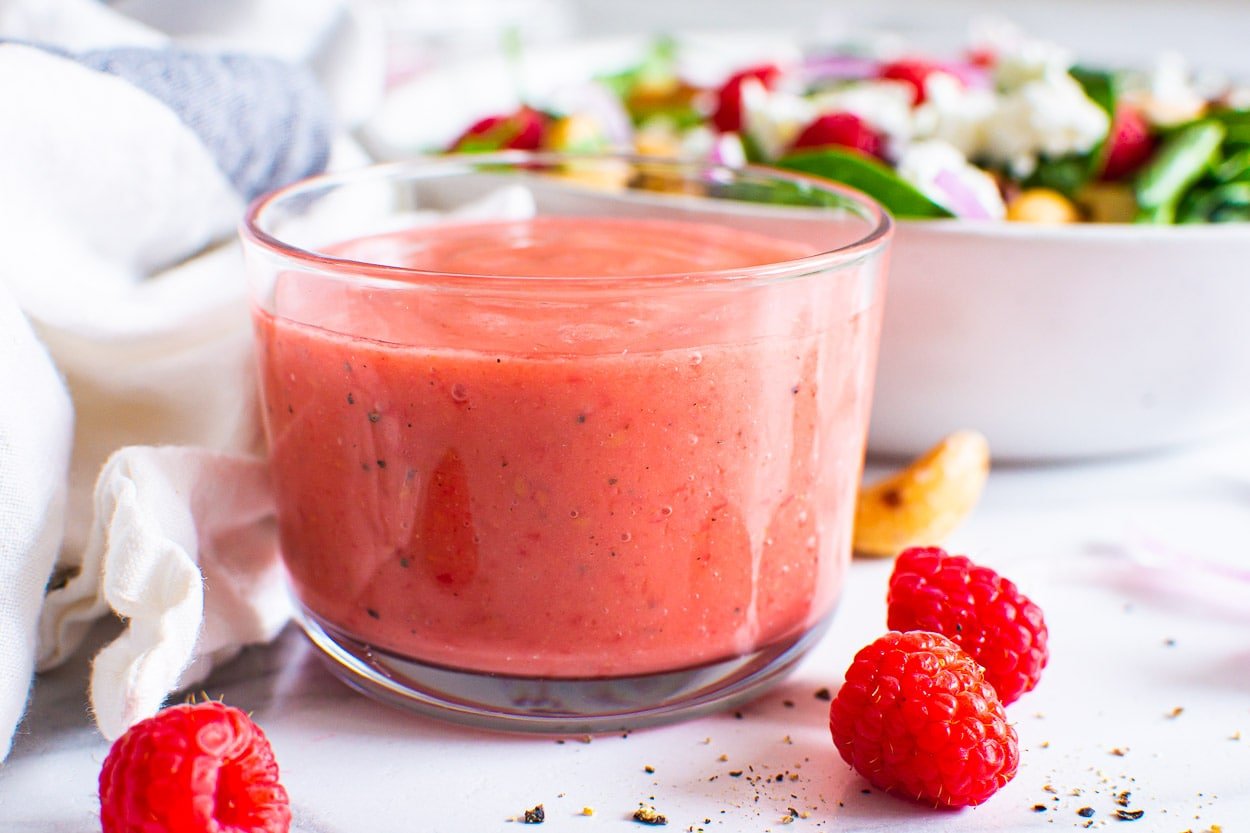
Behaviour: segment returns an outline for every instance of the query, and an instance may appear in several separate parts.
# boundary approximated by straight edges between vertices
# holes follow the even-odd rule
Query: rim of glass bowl
[[[268,252],[326,273],[337,274],[357,282],[410,287],[450,284],[498,287],[506,283],[541,282],[543,286],[593,285],[646,284],[690,286],[694,282],[729,283],[758,283],[841,269],[885,247],[894,233],[895,223],[889,214],[870,197],[854,189],[816,177],[755,165],[736,167],[694,160],[621,154],[569,154],[520,151],[494,153],[433,155],[312,176],[259,196],[247,208],[239,229],[242,237]],[[289,243],[263,229],[268,211],[310,192],[333,190],[362,182],[443,177],[476,172],[490,165],[510,165],[521,171],[527,165],[552,169],[568,163],[618,161],[634,166],[663,166],[674,170],[697,171],[738,180],[748,178],[793,184],[835,195],[846,204],[837,207],[849,211],[867,227],[865,233],[850,243],[806,256],[756,266],[621,276],[595,276],[492,275],[431,271],[343,258]],[[836,209],[832,207],[811,206],[815,211]]]

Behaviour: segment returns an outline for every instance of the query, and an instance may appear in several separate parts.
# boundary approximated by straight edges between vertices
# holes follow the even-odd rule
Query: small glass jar
[[[818,180],[762,169],[625,157],[583,158],[507,153],[427,159],[314,178],[259,199],[248,212],[242,232],[253,296],[259,370],[283,555],[304,629],[347,683],[375,696],[456,720],[510,729],[587,732],[658,723],[741,701],[790,668],[827,625],[843,585],[870,404],[891,225],[881,208],[855,192]]]

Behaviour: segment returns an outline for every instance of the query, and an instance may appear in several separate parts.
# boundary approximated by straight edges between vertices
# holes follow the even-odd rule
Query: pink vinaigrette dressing
[[[880,310],[879,293],[866,301],[855,272],[790,279],[785,288],[759,279],[760,304],[724,300],[726,280],[638,277],[754,267],[813,254],[811,247],[726,227],[683,221],[546,217],[527,221],[418,228],[347,242],[329,250],[333,256],[451,275],[419,296],[370,280],[301,282],[299,273],[279,273],[271,312],[257,312],[259,356],[283,552],[298,600],[317,622],[382,651],[425,663],[506,675],[571,679],[636,675],[684,669],[737,657],[799,635],[830,614],[843,583],[863,441]],[[457,292],[462,275],[542,276],[501,282],[500,291]],[[543,303],[524,297],[540,285]]]

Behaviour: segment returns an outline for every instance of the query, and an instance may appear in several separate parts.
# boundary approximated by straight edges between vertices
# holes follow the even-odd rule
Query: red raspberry
[[[722,132],[736,132],[742,129],[742,110],[741,89],[744,82],[749,79],[757,80],[767,89],[773,89],[781,75],[781,70],[776,65],[768,64],[746,69],[731,76],[719,90],[717,107],[712,117],[713,124]]]
[[[969,65],[986,69],[991,69],[998,63],[998,56],[995,50],[988,47],[982,47],[969,50],[966,54],[965,59]]]
[[[953,556],[936,547],[908,549],[898,556],[888,588],[888,628],[901,631],[920,630],[938,632],[952,639],[985,668],[986,677],[1005,705],[1013,702],[1036,685],[1048,660],[1047,640],[1048,632],[1040,608],[1017,590],[1016,586],[990,569],[973,564],[965,556]]]
[[[793,143],[792,150],[833,145],[848,147],[878,158],[882,157],[884,152],[884,142],[880,134],[867,125],[864,121],[851,113],[840,112],[822,115],[805,127]]]
[[[901,81],[909,84],[913,89],[913,106],[923,103],[926,99],[925,83],[930,74],[943,69],[938,64],[918,59],[904,59],[887,64],[881,69],[880,76],[885,79]]]
[[[875,787],[936,807],[960,807],[981,804],[1016,775],[1019,758],[1017,737],[993,688],[985,680],[981,667],[952,641],[939,634],[915,631],[888,633],[858,652],[830,708],[830,730],[841,756]]]
[[[131,727],[112,746],[104,762],[99,779],[102,833],[287,833],[291,818],[287,793],[278,780],[278,768],[270,745],[263,733],[244,712],[216,701],[173,706]]]
[[[544,114],[529,107],[523,107],[510,114],[488,116],[476,122],[464,131],[452,144],[451,150],[456,151],[535,150],[540,147],[546,128],[547,118]]]
[[[1116,109],[1107,144],[1107,153],[1101,178],[1108,180],[1116,180],[1125,178],[1137,171],[1150,159],[1155,149],[1155,140],[1145,119],[1138,111],[1129,106],[1121,105]]]

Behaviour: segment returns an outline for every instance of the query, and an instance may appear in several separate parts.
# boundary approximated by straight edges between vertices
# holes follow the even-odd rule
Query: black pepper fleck
[[[1095,810],[1091,807],[1086,806],[1081,808],[1076,811],[1077,815],[1084,818],[1089,818],[1095,815]]]
[[[380,420],[380,413],[376,411],[370,411],[368,415],[369,422],[376,423]]]
[[[832,695],[829,688],[823,687],[814,692],[814,697],[818,700],[825,701],[827,702],[832,700]]]
[[[346,400],[349,405],[355,405],[355,400],[353,394],[349,392],[346,397]]]
[[[539,804],[534,807],[525,811],[522,819],[524,824],[542,824],[545,820],[545,812],[543,804]]]
[[[382,469],[386,468],[386,461],[379,458],[376,462],[377,466]]]
[[[376,620],[380,619],[380,615],[378,611],[372,608],[365,608],[368,615]]]

